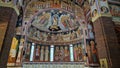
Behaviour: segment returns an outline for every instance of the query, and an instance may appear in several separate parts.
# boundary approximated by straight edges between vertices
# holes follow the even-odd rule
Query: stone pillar
[[[95,37],[97,45],[98,52],[99,58],[100,59],[106,58],[108,63],[109,68],[120,68],[120,46],[119,46],[117,38],[114,27],[114,22],[113,22],[111,17],[107,17],[101,16],[103,17],[99,17],[96,21],[95,19],[95,22],[93,22],[94,29],[95,33]]]
[[[16,23],[17,21],[17,15],[15,11],[13,10],[15,9],[4,7],[0,7],[0,20],[3,20],[1,21],[0,22],[1,23],[3,21],[8,22],[7,30],[6,31],[3,44],[2,43],[2,48],[0,54],[0,68],[5,68],[7,64],[9,53],[12,41],[13,35],[14,37]]]

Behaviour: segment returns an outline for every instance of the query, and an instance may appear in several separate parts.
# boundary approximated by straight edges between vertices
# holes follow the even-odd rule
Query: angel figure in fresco
[[[40,57],[40,61],[44,61],[44,46],[41,46],[41,48],[40,55],[41,53]]]
[[[40,46],[37,45],[35,50],[35,54],[34,56],[35,58],[34,57],[35,61],[39,61],[40,59]]]
[[[52,35],[48,34],[47,39],[47,41],[50,41],[51,40],[51,36]]]
[[[101,8],[101,12],[104,13],[108,13],[109,11],[107,7],[106,6],[102,6]]]
[[[67,46],[65,46],[64,55],[64,61],[67,61],[65,62],[70,61],[70,54]]]
[[[49,49],[47,45],[45,48],[45,61],[49,61]]]
[[[97,9],[94,9],[92,13],[92,17],[93,17],[97,16],[97,11],[98,13]]]
[[[71,34],[70,40],[71,39],[72,40],[76,38],[77,38],[77,34],[73,31]]]
[[[34,38],[38,40],[40,40],[40,31],[38,30],[36,30],[33,35],[34,35]]]
[[[74,60],[77,61],[77,55],[78,49],[76,45],[74,47]]]
[[[34,33],[36,30],[36,28],[30,27],[29,30],[29,36],[33,38],[35,34]]]
[[[60,52],[59,56],[60,54],[59,58],[60,56],[60,61],[63,61],[64,59],[64,49],[62,45],[60,48]]]
[[[46,24],[44,23],[48,22],[49,18],[49,13],[43,12],[39,19],[39,23],[42,24]]]
[[[63,24],[64,28],[69,29],[67,28],[72,28],[73,24],[74,24],[72,19],[69,17],[71,15],[63,15],[61,18],[61,23]]]
[[[95,46],[95,42],[94,41],[90,41],[91,49],[92,56],[93,62],[93,63],[97,63],[98,59],[97,61],[97,50]]]
[[[55,61],[59,61],[59,54],[60,52],[59,47],[56,46],[55,49],[55,55],[54,59]]]
[[[43,35],[43,41],[47,41],[47,34],[45,32]]]
[[[78,53],[77,57],[78,61],[83,61],[82,49],[80,45],[78,45]]]

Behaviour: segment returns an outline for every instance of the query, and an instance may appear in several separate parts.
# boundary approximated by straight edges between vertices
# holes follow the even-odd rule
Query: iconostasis
[[[84,62],[84,63],[88,62],[87,57],[88,57],[90,63],[98,63],[98,59],[96,45],[94,35],[94,30],[92,25],[86,23],[85,17],[83,12],[86,11],[86,14],[89,10],[86,9],[86,10],[81,9],[81,7],[70,2],[59,1],[55,0],[55,1],[38,2],[34,1],[30,3],[29,4],[26,8],[24,14],[22,10],[21,9],[20,17],[19,15],[16,27],[16,32],[14,37],[12,41],[11,48],[8,60],[8,66],[20,66],[25,63],[33,63],[40,62],[44,63],[55,62],[63,62],[61,63],[68,62],[73,62],[71,63],[78,62]],[[88,3],[87,1],[86,4]],[[85,4],[84,7],[85,9]]]

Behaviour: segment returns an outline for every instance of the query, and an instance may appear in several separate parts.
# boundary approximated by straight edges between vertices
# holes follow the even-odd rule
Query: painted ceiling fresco
[[[41,30],[46,31],[60,31],[61,30],[62,31],[74,29],[75,27],[79,26],[79,24],[78,26],[79,22],[75,20],[75,16],[72,15],[72,14],[65,12],[67,11],[62,11],[58,9],[53,9],[49,10],[38,13],[38,15],[34,17],[31,23],[32,23],[32,26],[34,26]]]

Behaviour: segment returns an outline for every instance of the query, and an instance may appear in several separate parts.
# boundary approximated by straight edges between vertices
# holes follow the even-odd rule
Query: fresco
[[[112,14],[113,21],[118,22],[120,21],[120,6],[118,5],[113,4],[109,4],[111,14]]]
[[[69,47],[67,46],[55,46],[54,57],[54,61],[57,62],[66,62],[70,61],[70,54]]]
[[[110,10],[108,5],[108,1],[106,0],[89,0],[89,3],[91,7],[91,12],[92,22],[94,22],[97,18],[102,16],[111,17]]]
[[[107,17],[111,16],[110,11],[108,4],[108,1],[106,0],[101,0],[99,1],[100,7],[101,16],[109,16]]]
[[[96,5],[97,1],[95,0],[89,0],[89,2],[91,9],[91,13],[92,21],[95,21],[99,16],[99,12],[97,7],[97,3]]]
[[[35,43],[34,48],[33,54],[31,53],[32,47],[31,48],[32,43],[28,43],[28,47],[25,49],[27,49],[25,53],[25,60],[23,61],[30,62],[28,61],[39,62],[46,62],[50,61],[50,57],[49,59],[50,53],[50,48],[49,50],[50,47],[46,45],[47,46],[43,45],[36,44]],[[31,60],[31,56],[33,56],[32,59],[34,60]]]
[[[39,29],[46,31],[57,31],[62,30],[62,31],[70,29],[73,29],[73,27],[76,27],[76,23],[74,23],[75,21],[75,17],[72,15],[64,11],[59,10],[55,9],[57,10],[54,9],[53,10],[49,10],[42,12],[39,13],[32,21],[32,26],[34,26],[38,28]]]
[[[75,5],[68,1],[62,2],[57,0],[51,1],[50,0],[46,2],[45,0],[39,0],[43,2],[33,2],[28,5],[30,6],[27,6],[24,14],[26,14],[24,16],[21,14],[18,19],[16,27],[16,34],[13,39],[12,47],[11,48],[9,57],[8,62],[9,65],[21,65],[24,63],[37,63],[41,62],[45,63],[52,62],[74,62],[76,63],[81,62],[85,63],[88,61],[87,59],[86,52],[88,52],[89,57],[89,62],[92,63],[96,63],[98,62],[97,51],[95,42],[94,38],[94,34],[92,26],[89,25],[89,26],[86,25],[85,17],[83,13],[83,12],[87,13],[89,11],[88,6],[86,6],[88,3],[88,1],[86,1],[83,7],[84,7],[84,10],[80,7],[77,5]],[[98,16],[98,11],[95,2],[95,0],[91,0],[91,2],[90,2],[92,7],[91,14],[93,18],[97,18],[95,17]],[[90,39],[86,40],[86,36],[88,35],[87,39],[88,38]],[[88,42],[87,47],[86,45],[86,41]],[[84,0],[80,0],[81,3]],[[87,27],[88,27],[89,27],[88,30]],[[86,30],[86,34],[85,32]]]
[[[95,39],[87,39],[87,44],[86,49],[87,47],[87,53],[90,65],[92,63],[98,64],[99,63],[97,51],[96,44],[94,40]]]

